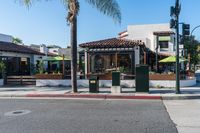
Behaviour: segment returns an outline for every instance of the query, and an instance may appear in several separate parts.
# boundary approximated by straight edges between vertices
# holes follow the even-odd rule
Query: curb
[[[131,99],[129,100],[134,99],[142,99],[157,100],[162,100],[162,97],[160,96],[141,96],[143,95],[139,96],[131,95],[132,96],[118,95],[109,95],[101,94],[103,95],[95,94],[28,94],[24,97],[47,97],[45,98],[50,97],[66,98],[72,98],[72,99],[76,98],[85,99],[106,99],[110,100],[108,99],[112,100],[117,99],[115,100],[120,99],[125,99],[123,100],[128,99],[126,100]]]
[[[57,98],[80,99],[94,99],[111,100],[130,100],[138,99],[143,100],[141,99],[148,100],[191,100],[200,99],[200,95],[189,95],[171,96],[167,96],[159,95],[161,96],[149,95],[121,95],[103,94],[82,94],[78,93],[74,94],[67,93],[65,94],[4,94],[0,95],[0,97],[5,98],[21,98],[19,97],[28,98]]]

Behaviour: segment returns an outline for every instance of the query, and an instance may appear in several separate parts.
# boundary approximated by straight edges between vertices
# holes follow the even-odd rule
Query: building
[[[0,32],[0,41],[3,42],[12,42],[13,41],[13,37],[9,35],[1,34]]]
[[[123,74],[130,77],[132,76],[133,77],[135,73],[135,66],[139,64],[143,64],[144,61],[139,59],[144,59],[144,54],[139,54],[146,50],[144,43],[140,40],[132,40],[116,38],[110,38],[112,39],[108,39],[80,44],[80,47],[85,49],[85,54],[83,55],[85,60],[85,74],[88,76],[92,75],[96,75],[101,79],[111,79],[111,72],[116,70],[120,70]],[[84,58],[79,58],[82,59]]]
[[[119,70],[128,77],[134,76],[135,72],[135,66],[141,64],[147,64],[150,66],[150,70],[154,70],[157,69],[159,64],[158,61],[166,56],[175,55],[175,33],[170,29],[169,24],[151,24],[147,25],[132,25],[128,26],[127,31],[121,32],[117,38],[113,38],[96,41],[91,42],[87,42],[79,45],[80,47],[85,49],[85,53],[83,54],[85,62],[85,71],[84,69],[86,75],[98,75],[100,78],[103,77],[102,79],[110,79],[111,71],[115,70]]]
[[[167,24],[156,24],[138,25],[130,25],[128,26],[126,31],[119,33],[119,38],[129,39],[134,40],[142,40],[145,44],[145,46],[151,50],[151,51],[160,53],[161,54],[171,55],[175,55],[175,49],[176,51],[175,42],[175,32],[171,29],[170,28],[170,24],[166,23]],[[180,52],[182,52],[183,48],[183,46],[180,46]]]
[[[44,56],[44,54],[29,48],[28,47],[23,45],[19,45],[12,43],[12,36],[0,34],[0,60],[4,62],[6,66],[6,73],[8,76],[13,75],[30,75],[32,74],[34,69],[33,69],[37,63],[38,60]]]

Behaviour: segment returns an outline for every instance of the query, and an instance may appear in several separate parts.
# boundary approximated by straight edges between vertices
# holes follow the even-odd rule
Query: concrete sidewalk
[[[135,93],[135,89],[133,88],[124,88],[122,89],[123,93],[116,95],[111,94],[110,92],[110,88],[100,88],[100,92],[95,94],[93,94],[89,93],[89,89],[87,88],[80,88],[78,89],[79,93],[71,93],[71,88],[61,87],[44,87],[26,86],[22,87],[18,86],[19,87],[1,87],[0,90],[0,97],[48,97],[57,98],[55,97],[62,98],[74,98],[103,99],[154,99],[173,100],[194,99],[200,99],[200,88],[198,87],[181,88],[181,94],[175,94],[173,89],[168,88],[162,89],[151,88],[149,93]]]
[[[164,100],[163,102],[166,108],[168,113],[169,113],[170,117],[174,123],[175,123],[179,133],[199,133],[200,131],[200,99],[196,100],[174,100],[172,101],[168,100]]]

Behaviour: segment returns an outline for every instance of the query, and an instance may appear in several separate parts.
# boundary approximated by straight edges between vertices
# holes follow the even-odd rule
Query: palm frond
[[[32,4],[32,2],[35,0],[15,0],[16,2],[20,2],[20,4],[23,4],[29,8]]]
[[[101,12],[106,15],[111,17],[115,20],[113,21],[118,21],[116,22],[121,23],[121,13],[120,8],[116,0],[84,0],[95,7]]]

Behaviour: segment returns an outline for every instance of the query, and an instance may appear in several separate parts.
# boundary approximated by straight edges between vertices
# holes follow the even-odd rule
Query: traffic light
[[[173,19],[171,19],[170,22],[170,28],[176,28],[176,21]]]
[[[170,15],[172,18],[175,14],[175,7],[171,6],[170,11]]]
[[[188,24],[183,24],[182,27],[182,32],[183,38],[186,38],[190,36],[190,25]]]

